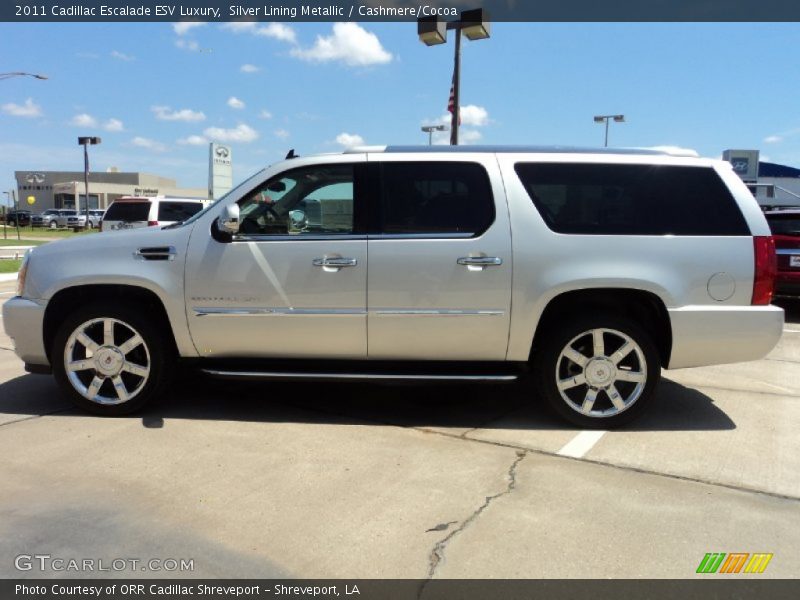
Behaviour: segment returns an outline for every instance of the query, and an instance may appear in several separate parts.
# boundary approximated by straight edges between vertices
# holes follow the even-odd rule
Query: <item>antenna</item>
[[[295,153],[294,149],[290,149],[285,158],[286,159],[292,159],[297,157],[297,155]]]

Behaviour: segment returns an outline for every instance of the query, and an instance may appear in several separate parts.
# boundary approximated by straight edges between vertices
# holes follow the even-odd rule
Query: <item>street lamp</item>
[[[44,80],[48,79],[48,77],[44,75],[24,72],[10,72],[8,73],[0,73],[0,80],[9,79],[9,78],[27,76],[35,78],[35,79]]]
[[[432,133],[435,131],[447,131],[448,127],[445,125],[432,125],[430,126],[422,126],[421,129],[423,132],[428,133],[429,139],[429,145],[432,145]]]
[[[608,139],[609,121],[613,119],[614,122],[619,123],[625,122],[624,115],[618,114],[620,115],[600,115],[594,116],[594,122],[599,123],[605,122],[605,139],[604,146],[607,147],[608,145]]]
[[[447,108],[452,113],[451,124],[451,145],[458,145],[458,132],[460,121],[460,82],[461,36],[462,32],[471,41],[490,38],[490,24],[488,20],[488,12],[484,9],[476,9],[462,12],[459,20],[444,22],[437,17],[422,17],[418,19],[418,37],[425,45],[430,46],[447,43],[447,30],[456,30],[454,67],[450,101]]]
[[[84,160],[85,166],[84,171],[85,193],[85,207],[86,221],[85,219],[84,229],[88,229],[90,224],[89,211],[89,186],[88,182],[89,170],[88,145],[96,145],[101,143],[101,138],[97,137],[78,137],[78,144],[83,145],[84,151]],[[79,215],[79,203],[76,197],[76,211]]]

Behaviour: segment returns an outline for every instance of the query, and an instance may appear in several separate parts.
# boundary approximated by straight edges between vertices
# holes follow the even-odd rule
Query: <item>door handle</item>
[[[331,257],[322,257],[313,259],[312,264],[317,267],[321,267],[326,270],[333,270],[337,271],[341,268],[346,267],[355,267],[358,263],[357,259],[353,258]]]
[[[467,266],[472,269],[476,267],[481,270],[486,267],[493,266],[498,266],[502,265],[502,259],[498,257],[474,256],[469,256],[467,257],[461,257],[457,259],[457,264]]]

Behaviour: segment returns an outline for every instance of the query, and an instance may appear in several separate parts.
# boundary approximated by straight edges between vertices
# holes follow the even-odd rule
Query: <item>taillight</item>
[[[766,305],[770,304],[773,295],[775,279],[777,274],[777,261],[775,247],[775,239],[771,236],[754,236],[753,240],[754,244],[755,269],[752,300],[751,305]]]
[[[158,221],[148,221],[148,226],[158,226]]]

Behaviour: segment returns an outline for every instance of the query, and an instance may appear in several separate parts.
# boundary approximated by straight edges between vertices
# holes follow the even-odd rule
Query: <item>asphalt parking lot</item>
[[[442,578],[630,578],[693,577],[706,552],[762,552],[775,554],[761,578],[797,577],[800,539],[800,304],[782,303],[790,310],[782,341],[766,359],[750,363],[665,373],[651,412],[629,429],[597,434],[570,429],[549,414],[522,386],[387,386],[352,384],[242,384],[210,380],[188,373],[181,376],[169,398],[140,415],[116,419],[95,418],[73,409],[61,398],[51,377],[26,374],[3,333],[0,339],[0,577],[87,576]],[[15,569],[16,556],[39,553],[67,559],[192,559],[192,572],[63,572]],[[13,282],[0,283],[0,303],[12,296]]]

